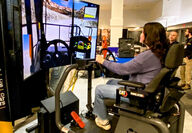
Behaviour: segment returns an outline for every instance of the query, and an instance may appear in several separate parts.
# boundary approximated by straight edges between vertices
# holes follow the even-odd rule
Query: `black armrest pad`
[[[123,81],[119,81],[118,84],[130,87],[141,88],[145,88],[145,84],[144,84],[140,82],[131,81],[121,80]]]

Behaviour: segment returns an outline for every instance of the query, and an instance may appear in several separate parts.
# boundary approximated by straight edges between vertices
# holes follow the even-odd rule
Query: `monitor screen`
[[[23,62],[23,73],[24,79],[28,78],[28,77],[37,72],[40,70],[40,51],[39,47],[40,41],[39,43],[38,24],[35,16],[35,5],[33,1],[27,0],[22,0],[22,6],[21,4],[22,14],[22,44]]]
[[[43,29],[46,41],[41,46],[40,65],[42,69],[54,67],[67,65],[71,63],[71,54],[71,48],[70,44],[71,36],[84,36],[85,38],[89,38],[90,43],[90,47],[89,49],[82,43],[84,50],[79,48],[82,48],[80,43],[78,51],[72,51],[79,58],[86,58],[95,59],[97,34],[99,14],[99,5],[81,1],[67,0],[69,1],[57,0],[43,0],[43,25],[44,23]],[[82,51],[87,53],[84,56],[82,53]],[[72,7],[74,3],[74,8]],[[88,45],[87,43],[84,44]]]
[[[73,0],[66,0],[68,1],[60,0],[43,0],[43,19],[45,36],[48,42],[55,39],[59,39],[65,41],[68,45],[70,40],[71,35],[72,19],[73,4]]]
[[[70,48],[73,54],[72,54],[75,60],[76,59],[91,59],[91,51],[92,45],[91,41],[87,38],[83,36],[75,36],[71,38],[70,44]]]
[[[62,66],[70,64],[69,50],[68,49],[70,41],[71,35],[72,22],[73,0],[64,1],[62,0],[43,0],[43,14],[44,32],[47,43],[46,45],[42,45],[41,48],[41,68],[49,68],[53,67]]]
[[[96,52],[97,36],[98,29],[99,15],[99,5],[87,2],[81,1],[75,1],[74,6],[74,27],[75,25],[74,30],[74,36],[83,36],[87,38],[90,42],[91,46],[88,54],[91,54],[89,55],[90,56],[86,55],[86,58],[95,59]],[[78,35],[76,31],[79,31],[80,29],[80,35],[79,33]],[[79,30],[76,29],[77,26],[79,28]]]

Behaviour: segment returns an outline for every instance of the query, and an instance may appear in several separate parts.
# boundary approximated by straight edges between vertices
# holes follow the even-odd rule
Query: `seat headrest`
[[[180,44],[174,44],[176,45],[172,45],[169,50],[166,56],[165,63],[165,67],[169,68],[171,69],[176,68],[180,65],[182,64],[184,55],[184,46]]]

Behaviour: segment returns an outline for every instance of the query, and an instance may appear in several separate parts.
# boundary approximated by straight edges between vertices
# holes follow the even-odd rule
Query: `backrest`
[[[182,64],[184,55],[184,46],[180,44],[176,44],[176,45],[171,46],[166,56],[165,63],[165,67],[161,69],[160,73],[155,76],[155,77],[148,85],[145,89],[145,91],[150,92],[148,93],[153,93],[157,90],[159,89],[160,84],[164,84],[170,80],[171,76],[173,76],[173,72],[175,74],[176,69]]]
[[[171,46],[167,54],[165,61],[165,67],[171,69],[179,68],[177,67],[180,66],[182,64],[184,55],[184,46],[180,44],[176,44],[172,46]]]

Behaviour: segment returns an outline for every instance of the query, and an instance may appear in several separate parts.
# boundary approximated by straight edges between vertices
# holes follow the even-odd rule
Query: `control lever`
[[[81,119],[78,114],[74,111],[72,111],[71,114],[72,117],[79,126],[80,128],[84,128],[85,126],[85,124]]]

